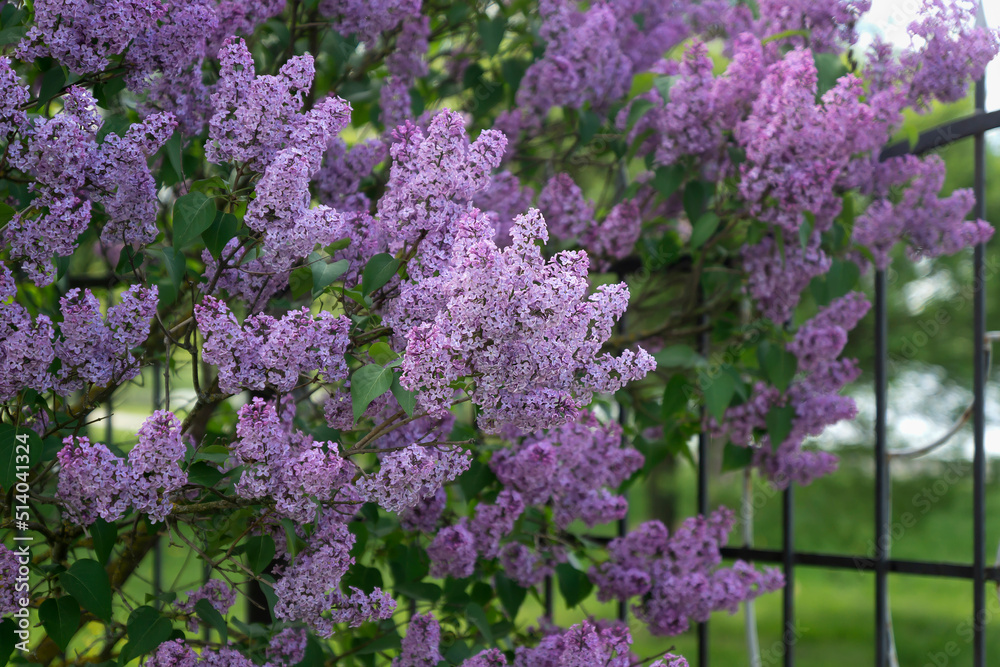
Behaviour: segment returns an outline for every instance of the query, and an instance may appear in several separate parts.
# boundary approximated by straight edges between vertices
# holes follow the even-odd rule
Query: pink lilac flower
[[[713,610],[725,609],[734,613],[740,603],[781,587],[784,581],[776,568],[759,572],[743,561],[737,561],[732,568],[719,568],[722,559],[719,550],[725,543],[734,522],[734,515],[724,507],[706,518],[700,516],[686,520],[671,538],[662,523],[655,521],[645,522],[626,536],[612,540],[608,547],[609,560],[591,569],[590,578],[598,588],[598,599],[602,601],[640,599],[631,607],[638,618],[648,624],[650,632],[655,635],[675,635],[686,630],[691,622],[706,621]]]
[[[242,388],[259,389],[270,386],[287,393],[299,383],[302,374],[317,372],[324,381],[330,382],[345,378],[348,370],[343,356],[348,344],[349,319],[345,316],[337,316],[325,311],[314,317],[305,309],[289,312],[279,320],[264,314],[251,315],[240,325],[225,303],[208,295],[194,310],[199,328],[206,339],[203,348],[203,360],[218,367],[220,388],[232,394]]]
[[[410,620],[406,634],[403,639],[400,655],[392,660],[392,667],[436,667],[443,658],[439,650],[440,638],[440,625],[432,613],[414,615]]]
[[[178,611],[192,615],[188,620],[187,629],[191,632],[197,632],[199,624],[198,619],[194,616],[196,604],[201,600],[207,600],[212,607],[224,617],[236,602],[236,592],[225,582],[214,578],[197,590],[189,591],[187,601],[176,605]]]
[[[401,303],[419,302],[429,288],[446,304],[431,320],[409,329],[401,379],[402,386],[418,392],[420,405],[432,414],[446,414],[455,391],[450,384],[468,376],[477,378],[468,391],[474,403],[480,407],[479,426],[494,433],[507,423],[526,430],[557,425],[571,420],[595,392],[613,392],[655,368],[655,362],[645,350],[625,351],[618,358],[599,352],[627,305],[628,291],[624,284],[602,286],[588,297],[587,258],[583,252],[563,252],[546,261],[535,241],[548,239],[544,221],[536,210],[516,219],[511,246],[500,251],[492,242],[492,232],[482,216],[463,218],[453,249],[449,274],[433,281],[402,286]]]

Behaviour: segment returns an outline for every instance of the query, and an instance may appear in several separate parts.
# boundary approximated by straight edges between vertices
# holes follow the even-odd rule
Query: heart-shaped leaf
[[[43,601],[38,610],[38,616],[49,637],[65,652],[70,641],[80,627],[81,610],[79,605],[73,597],[68,595],[57,598],[50,598]]]
[[[112,593],[109,578],[103,566],[95,560],[89,559],[81,559],[72,564],[68,570],[60,574],[59,581],[63,588],[79,602],[81,606],[106,622],[110,622],[112,617]]]

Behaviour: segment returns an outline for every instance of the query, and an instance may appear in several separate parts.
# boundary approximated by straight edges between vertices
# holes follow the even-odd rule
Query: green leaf
[[[49,637],[65,652],[70,641],[79,628],[81,615],[80,606],[73,597],[67,595],[57,598],[50,598],[43,601],[38,610],[38,616]]]
[[[408,416],[412,416],[415,410],[416,404],[416,393],[402,387],[399,381],[399,376],[394,376],[390,389],[400,406]]]
[[[165,264],[168,277],[175,288],[179,288],[182,282],[186,272],[186,259],[183,253],[176,248],[164,247],[161,251]]]
[[[81,606],[106,622],[110,622],[112,617],[112,593],[109,578],[103,566],[95,560],[89,559],[81,559],[72,564],[70,568],[59,575],[59,581],[63,588],[79,602]]]
[[[374,364],[369,364],[356,371],[351,377],[351,393],[353,414],[356,422],[363,415],[370,403],[390,389],[394,378],[393,370]]]
[[[712,212],[705,212],[694,224],[690,238],[690,242],[692,249],[698,249],[715,233],[720,223],[719,216]]]
[[[272,537],[267,535],[247,539],[245,543],[245,553],[247,557],[248,565],[253,572],[259,575],[265,570],[274,558],[275,550],[275,545]]]
[[[98,562],[103,565],[107,563],[115,545],[117,536],[117,526],[113,523],[108,522],[99,518],[89,528],[92,538]]]
[[[382,253],[376,255],[369,260],[362,274],[362,293],[366,296],[376,291],[385,285],[394,276],[400,265],[399,260],[386,253]]]
[[[603,123],[602,117],[590,110],[586,110],[580,113],[579,124],[579,137],[582,145],[589,143],[600,129]]]
[[[121,275],[123,275],[133,270],[133,266],[137,269],[141,266],[145,259],[144,254],[140,251],[135,251],[130,245],[125,245],[120,253],[119,260],[116,267],[115,272]]]
[[[416,599],[425,600],[436,602],[441,598],[443,592],[440,586],[427,582],[407,582],[403,583],[398,583],[394,585],[395,590],[404,596]]]
[[[779,391],[784,392],[790,384],[797,370],[797,357],[780,346],[764,339],[759,345],[757,352],[758,361],[767,378]]]
[[[8,204],[0,202],[0,226],[6,225],[13,217],[16,213],[16,210]]]
[[[666,347],[653,355],[658,368],[691,368],[702,364],[704,360],[688,345],[680,344]]]
[[[43,74],[36,110],[40,110],[59,93],[66,81],[66,73],[60,65],[55,65]]]
[[[688,402],[689,383],[686,377],[680,374],[674,374],[666,385],[664,389],[661,407],[661,415],[664,422],[672,421],[672,417],[686,407]]]
[[[202,240],[212,256],[218,261],[221,257],[223,251],[228,242],[237,236],[239,228],[239,221],[236,216],[231,213],[225,213],[213,220],[212,224],[202,234]]]
[[[392,350],[388,344],[382,341],[377,341],[370,346],[368,350],[368,355],[374,363],[383,366],[399,358],[398,354]]]
[[[749,447],[739,446],[727,441],[723,451],[722,470],[725,472],[744,469],[751,464],[753,457],[753,450]]]
[[[499,599],[508,616],[512,621],[516,620],[517,614],[527,595],[527,590],[516,583],[501,572],[497,572],[494,578],[495,588]]]
[[[831,268],[825,275],[814,278],[810,284],[810,289],[818,305],[823,306],[855,289],[860,275],[860,270],[854,262],[847,260],[834,259],[831,264]]]
[[[177,199],[173,208],[173,247],[179,250],[191,244],[210,228],[216,217],[217,212],[214,200],[199,192],[192,192]]]
[[[17,429],[11,424],[0,424],[0,487],[5,491],[10,490],[17,482],[26,480],[28,469],[40,460],[42,445],[41,438],[34,430],[22,427]],[[18,468],[25,465],[25,459],[21,458],[27,456],[27,467]],[[23,480],[18,477],[19,471],[22,475]]]
[[[693,181],[688,183],[685,187],[683,195],[683,206],[689,220],[693,224],[700,219],[704,210],[707,198],[707,190],[704,184],[699,181]]]
[[[491,471],[489,467],[474,459],[469,468],[457,480],[466,500],[470,500],[476,497],[485,487],[496,479],[495,474]]]
[[[567,563],[562,563],[556,567],[559,590],[565,601],[568,609],[575,607],[589,595],[593,588],[592,584],[586,574]]]
[[[326,288],[339,278],[349,269],[350,265],[349,260],[344,259],[329,263],[324,260],[312,264],[312,296],[315,298],[322,294]]]
[[[202,598],[195,605],[194,609],[200,618],[219,633],[223,646],[228,642],[228,626],[225,620],[218,610],[214,608],[208,599]]]
[[[792,422],[795,416],[795,410],[793,406],[786,406],[782,407],[773,407],[768,413],[765,418],[768,433],[771,443],[772,449],[776,450],[786,440],[792,429]]]
[[[12,655],[18,641],[18,638],[16,634],[17,626],[12,618],[5,618],[0,623],[0,663],[6,664],[8,658]]]
[[[466,618],[479,630],[487,644],[493,644],[493,637],[489,623],[482,606],[474,602],[466,604],[465,611]]]
[[[651,109],[655,106],[653,101],[644,98],[640,98],[633,101],[631,105],[627,116],[626,129],[631,131],[635,124]]]
[[[488,55],[492,56],[497,54],[505,32],[507,21],[506,17],[501,14],[499,14],[491,20],[484,19],[479,21],[478,26],[484,49]]]
[[[125,665],[132,660],[153,651],[162,643],[169,639],[172,631],[172,623],[155,609],[149,606],[137,607],[130,615],[127,624],[128,643],[124,647],[119,656],[119,665]]]
[[[725,412],[737,390],[737,380],[732,373],[726,371],[725,367],[721,367],[713,374],[701,373],[701,385],[705,398],[706,407],[710,415],[721,421]]]
[[[680,187],[684,179],[684,169],[678,165],[657,168],[652,179],[652,185],[663,198],[667,198],[674,194]]]
[[[804,251],[808,247],[809,241],[812,236],[815,222],[815,216],[807,211],[805,215],[805,221],[800,226],[798,232],[801,247]]]

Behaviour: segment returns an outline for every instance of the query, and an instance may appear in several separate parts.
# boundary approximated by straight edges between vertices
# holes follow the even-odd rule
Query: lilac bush
[[[702,429],[723,442],[727,454],[781,489],[834,471],[836,458],[809,441],[857,410],[841,390],[861,372],[842,352],[869,308],[861,276],[899,260],[953,254],[991,239],[992,227],[967,217],[974,200],[967,190],[941,197],[945,164],[937,157],[878,159],[908,110],[961,99],[1000,48],[999,33],[974,27],[968,0],[927,0],[905,49],[877,41],[862,51],[855,27],[870,5],[865,0],[590,0],[437,3],[426,0],[37,0],[0,8],[0,438],[0,538],[31,536],[30,588],[15,588],[23,559],[0,544],[1,634],[27,613],[34,629],[15,659],[45,665],[76,659],[113,664],[488,666],[687,664],[663,639],[784,585],[779,572],[720,558],[735,521],[727,508],[671,526],[648,520],[608,543],[590,534],[627,514],[629,489]],[[206,581],[153,591],[140,566],[158,540],[189,549]],[[147,400],[164,383],[134,436],[101,428],[102,410]],[[594,614],[566,628],[532,605],[553,577],[566,606]],[[655,636],[659,652],[635,656],[632,632]],[[606,620],[611,601],[627,606],[635,624]],[[750,313],[755,335],[734,324],[733,312]],[[747,353],[709,361],[732,344]],[[704,333],[711,349],[691,352]]]

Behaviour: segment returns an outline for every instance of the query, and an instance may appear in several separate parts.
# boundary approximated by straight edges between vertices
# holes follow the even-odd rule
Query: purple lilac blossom
[[[11,66],[11,60],[7,57],[0,57],[0,136],[7,137],[13,132],[24,126],[27,120],[27,115],[19,108],[28,101],[30,94],[27,88],[21,84],[20,76]]]
[[[475,544],[475,537],[468,528],[466,519],[462,518],[457,524],[445,527],[438,531],[431,543],[426,549],[431,562],[430,572],[431,576],[438,577],[449,576],[459,578],[471,576],[475,570],[477,556]]]
[[[455,479],[468,468],[471,462],[471,453],[459,447],[428,446],[414,443],[402,449],[381,455],[379,470],[361,478],[354,486],[363,501],[375,503],[387,511],[398,512],[412,508],[422,499],[433,496],[445,484]]]
[[[279,320],[265,314],[250,315],[241,326],[225,303],[211,296],[205,296],[203,302],[195,307],[195,316],[200,330],[205,337],[203,360],[218,367],[220,389],[232,393],[244,388],[259,389],[270,386],[287,393],[299,383],[301,375],[316,372],[325,381],[330,382],[345,378],[348,370],[343,356],[348,344],[349,318],[324,311],[313,317],[307,308],[288,312]]]
[[[18,601],[23,597],[27,596],[27,593],[20,593],[15,590],[20,566],[20,561],[17,553],[4,545],[0,545],[0,616],[7,616],[20,610],[22,606]]]
[[[53,346],[54,330],[51,320],[45,314],[40,314],[33,320],[27,310],[18,303],[1,303],[15,293],[16,286],[8,269],[5,265],[2,283],[4,288],[0,296],[0,402],[5,402],[13,398],[19,391],[30,388],[42,393],[51,388],[54,380],[48,369],[55,358],[55,351]]]
[[[164,10],[161,0],[107,0],[101,3],[84,0],[35,0],[34,5],[34,23],[18,46],[17,58],[28,61],[41,57],[51,56],[78,74],[100,72],[108,66],[110,57],[121,53],[137,35],[156,25],[158,19],[163,16]]]
[[[626,536],[612,540],[608,547],[609,560],[590,569],[590,578],[598,588],[598,599],[602,601],[640,599],[632,608],[638,618],[646,623],[653,635],[675,635],[686,630],[691,622],[706,621],[712,611],[724,609],[734,613],[740,603],[781,587],[784,581],[778,569],[769,569],[759,572],[743,561],[737,561],[732,568],[719,568],[722,559],[719,550],[725,543],[734,522],[734,515],[725,507],[706,518],[698,517],[687,519],[672,537],[660,521],[645,522]]]
[[[304,628],[286,627],[271,639],[267,651],[267,657],[276,665],[292,666],[297,664],[304,659],[307,647],[308,631]]]
[[[121,383],[132,379],[139,373],[140,363],[130,351],[143,344],[147,339],[158,302],[158,288],[133,285],[122,295],[120,303],[109,308],[106,319],[101,316],[100,303],[89,290],[71,289],[60,301],[63,320],[60,326],[60,335],[55,344],[55,354],[62,362],[56,385],[57,392],[64,396],[81,389],[87,384],[102,386]]]
[[[596,293],[589,295],[587,254],[580,252],[563,252],[546,261],[535,241],[548,239],[544,220],[536,210],[518,217],[512,230],[512,245],[500,251],[493,243],[491,230],[483,215],[461,219],[448,275],[437,281],[404,285],[400,302],[419,302],[430,285],[446,306],[429,321],[409,329],[401,379],[402,386],[418,392],[418,401],[430,414],[443,415],[449,410],[454,392],[450,384],[464,377],[477,378],[468,391],[474,403],[480,407],[479,426],[494,433],[506,423],[528,431],[571,421],[596,392],[613,392],[655,368],[655,361],[643,350],[626,350],[618,358],[599,352],[611,334],[614,321],[624,313],[629,296],[625,284],[601,285]]]
[[[202,665],[209,667],[256,667],[254,662],[233,649],[227,648],[214,649],[210,648],[202,648],[200,653],[196,653],[191,647],[185,644],[182,638],[161,643],[144,664],[148,667],[195,667]]]
[[[332,28],[345,36],[355,34],[359,40],[372,45],[379,35],[396,27],[405,19],[420,14],[422,0],[340,0],[322,0],[319,7],[321,14],[332,18]]]
[[[424,57],[428,49],[428,40],[430,33],[429,16],[417,16],[403,21],[400,32],[397,36],[393,51],[386,57],[386,65],[389,74],[380,91],[381,116],[380,121],[385,128],[391,130],[413,117],[410,90],[417,78],[427,75],[427,66]]]
[[[370,595],[353,587],[350,597],[339,590],[341,580],[354,560],[349,554],[356,538],[333,513],[325,513],[320,517],[316,530],[310,538],[304,551],[298,554],[293,564],[283,570],[274,587],[277,600],[274,609],[275,616],[280,620],[304,622],[321,637],[332,636],[337,623],[347,623],[352,627],[359,627],[364,621],[390,618],[396,606],[395,599],[376,588]]]
[[[65,445],[57,454],[60,469],[56,496],[63,502],[64,509],[74,522],[88,526],[99,518],[112,522],[122,518],[129,507],[130,495],[126,484],[127,474],[125,462],[100,443],[91,443],[87,437],[68,437],[63,441]]]
[[[514,218],[530,208],[534,192],[527,186],[522,186],[517,176],[507,171],[502,171],[493,175],[489,187],[473,196],[473,204],[488,216],[491,226],[494,230],[494,241],[499,249],[511,244],[510,231]]]
[[[616,422],[601,424],[592,413],[585,413],[576,421],[526,437],[516,446],[496,452],[489,464],[503,484],[519,493],[525,504],[532,505],[552,504],[554,521],[561,528],[566,528],[573,520],[582,519],[589,527],[622,518],[627,508],[625,499],[610,493],[643,466],[643,456],[634,448],[622,446],[622,429]]]
[[[432,613],[415,615],[411,618],[406,634],[403,638],[400,655],[392,660],[392,667],[436,667],[443,658],[439,650],[440,638],[440,625]]]
[[[188,597],[186,601],[175,606],[179,612],[192,615],[188,620],[187,627],[189,632],[197,632],[199,624],[198,620],[195,616],[195,606],[201,600],[207,600],[212,607],[224,617],[236,602],[236,592],[226,582],[216,579],[212,579],[199,589],[188,592]]]
[[[159,410],[146,420],[138,431],[138,443],[129,451],[125,482],[130,502],[137,511],[147,514],[154,523],[164,521],[173,506],[171,498],[187,483],[187,473],[181,470],[179,464],[186,452],[186,446],[181,433],[181,422],[172,412]]]
[[[230,448],[232,466],[243,466],[244,470],[235,487],[236,494],[247,499],[273,498],[277,513],[304,523],[312,522],[320,505],[342,491],[357,471],[354,464],[342,458],[337,443],[314,441],[312,437],[294,430],[290,418],[282,419],[274,404],[256,398],[239,410],[236,437]],[[291,416],[289,408],[285,408],[287,418]]]

